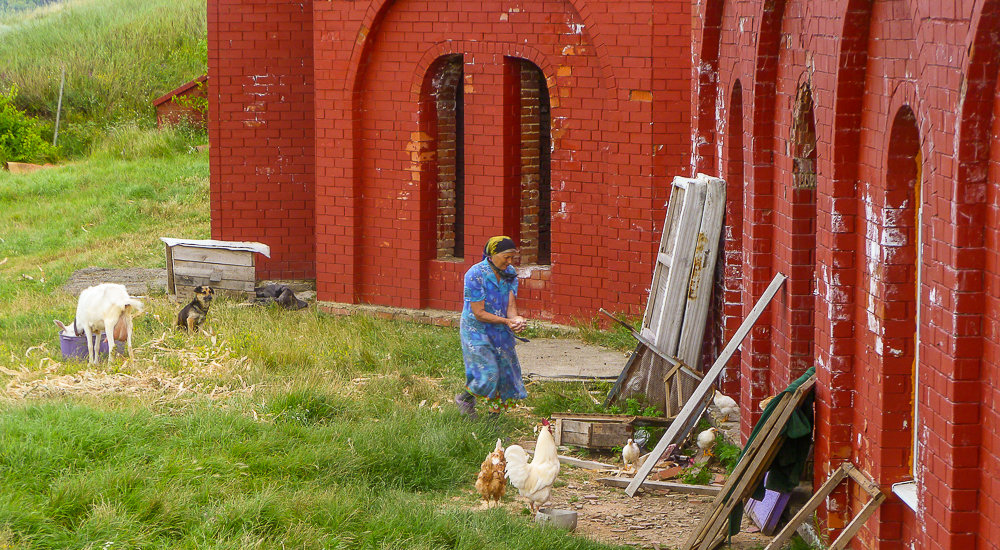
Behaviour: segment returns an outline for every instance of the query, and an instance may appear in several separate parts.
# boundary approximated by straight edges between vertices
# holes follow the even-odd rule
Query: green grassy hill
[[[39,117],[47,128],[44,134],[50,140],[56,111],[62,68],[67,70],[59,136],[62,155],[71,156],[86,152],[92,142],[111,128],[129,124],[151,126],[156,118],[151,100],[207,71],[206,0],[69,0],[47,3],[42,0],[9,0],[0,6],[0,91],[17,86],[19,107],[30,114]],[[41,4],[29,10],[28,4]]]

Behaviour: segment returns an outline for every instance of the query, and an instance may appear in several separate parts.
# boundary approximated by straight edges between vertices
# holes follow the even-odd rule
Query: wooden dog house
[[[257,242],[245,242],[210,240],[187,240],[162,237],[161,239],[166,245],[166,262],[168,274],[168,292],[183,300],[190,296],[195,286],[208,285],[220,293],[253,298],[256,279],[255,253],[262,254],[266,257],[270,257],[270,246]]]

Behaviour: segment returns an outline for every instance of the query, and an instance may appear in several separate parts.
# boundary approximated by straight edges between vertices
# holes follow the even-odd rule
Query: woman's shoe
[[[475,398],[466,392],[455,395],[454,401],[460,413],[471,419],[476,419],[478,416],[475,409]]]

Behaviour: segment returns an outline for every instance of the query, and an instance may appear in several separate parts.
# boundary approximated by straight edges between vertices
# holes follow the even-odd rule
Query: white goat
[[[75,319],[72,325],[68,326],[57,320],[55,322],[67,336],[79,336],[81,332],[86,335],[88,347],[88,363],[97,364],[100,336],[102,332],[108,335],[109,347],[108,360],[109,366],[115,347],[115,338],[119,321],[123,321],[129,359],[134,359],[132,344],[132,317],[142,312],[143,305],[141,301],[130,297],[125,286],[112,283],[105,283],[84,289],[80,295]]]

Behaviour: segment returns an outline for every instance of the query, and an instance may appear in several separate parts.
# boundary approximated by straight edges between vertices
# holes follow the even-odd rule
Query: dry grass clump
[[[237,393],[250,393],[257,386],[247,382],[243,375],[251,370],[251,361],[247,356],[235,354],[229,346],[215,335],[207,335],[210,342],[209,346],[187,347],[183,341],[174,346],[166,331],[160,337],[135,346],[137,360],[133,361],[116,356],[109,370],[107,362],[103,361],[96,366],[79,369],[82,363],[77,361],[60,362],[47,355],[38,359],[37,368],[30,368],[26,363],[19,371],[0,366],[0,373],[11,377],[0,392],[0,396],[13,400],[81,395],[91,396],[148,394],[163,399],[198,396],[217,399]],[[25,356],[30,360],[36,353],[47,353],[47,343],[27,349]]]

